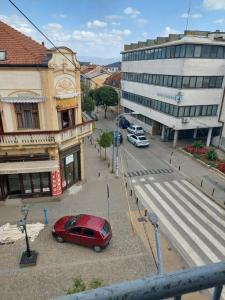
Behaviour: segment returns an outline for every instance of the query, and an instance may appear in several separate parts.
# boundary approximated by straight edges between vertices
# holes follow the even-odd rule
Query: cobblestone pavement
[[[66,294],[66,290],[71,286],[72,279],[81,275],[86,282],[96,278],[103,279],[105,285],[117,282],[135,279],[155,274],[156,270],[152,253],[149,247],[149,243],[143,230],[143,225],[137,221],[138,215],[136,204],[129,200],[134,226],[133,231],[130,223],[128,209],[128,203],[125,196],[122,180],[114,178],[108,167],[108,162],[100,158],[97,149],[86,140],[85,145],[85,153],[86,181],[81,185],[75,186],[65,192],[61,199],[53,200],[40,198],[28,200],[30,209],[28,218],[29,222],[43,221],[43,210],[46,206],[49,211],[49,223],[30,247],[39,252],[37,266],[19,269],[19,262],[21,254],[25,247],[25,241],[21,240],[12,245],[0,245],[0,299],[23,299],[27,300],[46,299]],[[108,218],[106,185],[109,184],[110,194],[110,212],[109,217],[113,232],[113,237],[110,245],[101,253],[96,253],[90,249],[67,243],[59,244],[51,237],[51,228],[55,221],[63,215],[71,214],[88,213]],[[8,222],[14,225],[20,217],[21,201],[10,200],[5,203],[0,203],[0,226]],[[186,266],[184,262],[161,235],[161,242],[166,271],[174,271]],[[149,240],[154,250],[153,234],[149,234]],[[194,299],[206,299],[204,295],[199,294]]]

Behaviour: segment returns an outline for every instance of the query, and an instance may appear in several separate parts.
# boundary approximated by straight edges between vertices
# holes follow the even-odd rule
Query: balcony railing
[[[74,127],[61,130],[62,131],[39,131],[19,132],[15,132],[5,133],[0,135],[0,147],[14,146],[18,146],[41,145],[50,145],[59,144],[72,138],[81,138],[89,134],[91,134],[92,130],[92,122],[88,121],[81,124],[75,125]]]
[[[222,289],[225,283],[225,262],[220,262],[209,265],[187,269],[175,272],[163,274],[136,280],[116,284],[88,291],[57,298],[54,300],[123,300],[158,300],[172,298],[175,300],[180,300],[183,295],[204,290],[207,289],[214,288],[212,298],[210,299],[215,300],[224,299],[224,293],[222,293]]]

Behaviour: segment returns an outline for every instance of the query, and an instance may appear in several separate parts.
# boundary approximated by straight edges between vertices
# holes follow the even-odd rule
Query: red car
[[[52,233],[56,240],[61,243],[65,241],[65,242],[69,242],[81,245],[92,248],[97,252],[99,252],[108,245],[111,239],[112,235],[111,227],[108,221],[102,218],[90,215],[84,214],[74,216],[65,216],[59,219],[55,224],[52,229]]]

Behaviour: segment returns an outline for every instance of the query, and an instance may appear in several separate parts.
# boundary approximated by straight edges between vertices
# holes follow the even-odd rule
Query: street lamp
[[[25,233],[26,247],[26,251],[23,252],[21,257],[20,264],[21,267],[31,266],[36,265],[37,258],[38,254],[36,251],[32,251],[30,250],[29,239],[27,233],[26,222],[29,210],[28,206],[24,205],[21,209],[21,212],[23,216],[23,218],[17,222],[17,226],[19,230],[21,230],[22,233]]]
[[[148,213],[148,218],[149,220],[152,224],[154,228],[154,232],[156,245],[157,255],[157,268],[158,274],[161,274],[163,271],[163,265],[160,246],[160,241],[158,233],[158,218],[156,214],[151,212]]]
[[[116,134],[116,177],[120,176],[119,175],[119,165],[118,150],[118,146],[119,130],[119,119],[121,116],[128,115],[136,115],[139,113],[135,112],[132,112],[128,113],[123,113],[118,115],[116,119],[116,127],[117,125]],[[112,172],[113,174],[114,156],[114,147],[113,149],[113,157]],[[113,137],[113,148],[114,146],[114,140],[115,140]]]

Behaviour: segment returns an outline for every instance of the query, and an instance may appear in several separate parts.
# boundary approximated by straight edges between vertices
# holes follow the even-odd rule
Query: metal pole
[[[115,136],[115,131],[113,131],[113,143],[112,156],[112,168],[111,172],[114,173],[114,150],[115,144],[114,146]]]
[[[110,198],[109,191],[109,186],[107,183],[107,200],[108,204],[107,202],[108,206],[108,222],[109,220],[109,204],[110,206],[109,199]]]
[[[118,141],[119,125],[119,120],[117,117],[117,127],[116,136],[117,134],[116,139],[116,177],[120,176],[119,175],[119,164],[118,149]]]
[[[24,226],[25,236],[27,249],[26,252],[27,252],[27,256],[30,257],[31,255],[31,253],[29,245],[29,241],[26,228],[26,222]]]
[[[157,262],[158,274],[161,274],[163,271],[163,265],[161,253],[160,246],[160,241],[158,233],[158,225],[156,225],[158,224],[154,225],[154,232],[156,244],[157,256],[158,260]]]
[[[212,300],[220,300],[220,297],[222,292],[223,286],[221,285],[222,286],[215,287],[213,295]]]

